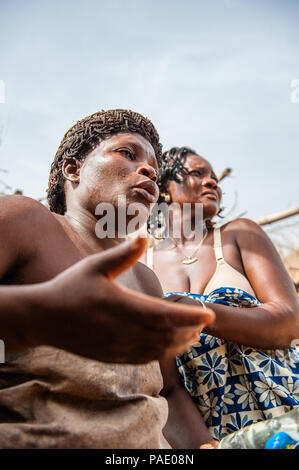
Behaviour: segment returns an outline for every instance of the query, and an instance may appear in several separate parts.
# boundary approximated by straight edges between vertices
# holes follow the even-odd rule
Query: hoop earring
[[[171,202],[171,198],[170,194],[162,194],[162,196],[163,196],[166,203],[170,203]]]
[[[224,207],[220,207],[216,215],[217,216],[221,218],[223,218],[223,216],[221,216],[221,214],[225,208]]]

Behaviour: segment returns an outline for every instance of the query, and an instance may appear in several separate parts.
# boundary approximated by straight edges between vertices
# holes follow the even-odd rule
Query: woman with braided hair
[[[150,269],[137,262],[145,246],[145,239],[140,238],[130,243],[123,243],[117,217],[115,221],[115,234],[109,238],[98,237],[97,227],[102,218],[97,209],[100,202],[118,210],[118,195],[126,196],[125,210],[131,202],[142,204],[142,216],[146,222],[152,203],[158,199],[157,172],[162,159],[158,135],[152,123],[138,113],[118,109],[99,112],[80,120],[65,135],[57,151],[50,173],[48,195],[50,210],[32,199],[20,196],[0,198],[0,278],[0,333],[6,349],[6,362],[0,365],[0,448],[91,448],[114,449],[133,448],[158,449],[170,447],[162,432],[168,417],[167,401],[160,394],[163,384],[158,361],[181,352],[194,341],[197,331],[215,318],[213,312],[188,306],[182,307],[165,301],[158,279]],[[126,210],[126,226],[131,218]]]
[[[163,240],[147,253],[147,263],[157,274],[166,296],[176,297],[179,302],[198,302],[202,305],[209,305],[216,315],[216,322],[205,327],[197,342],[185,353],[177,357],[177,365],[183,381],[204,419],[212,439],[219,440],[228,434],[253,423],[279,415],[299,405],[299,358],[295,348],[291,348],[292,340],[299,337],[298,317],[299,313],[298,300],[294,287],[272,243],[260,227],[249,219],[236,219],[217,228],[212,220],[220,211],[222,193],[211,164],[191,149],[184,147],[171,149],[163,154],[159,178],[160,200],[170,205],[168,234],[162,235]],[[187,232],[183,212],[185,202],[191,204],[191,223]],[[195,225],[195,215],[196,203],[202,206],[202,226]]]

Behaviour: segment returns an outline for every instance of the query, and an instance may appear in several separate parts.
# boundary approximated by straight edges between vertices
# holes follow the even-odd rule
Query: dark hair
[[[144,117],[140,114],[129,110],[116,109],[114,110],[102,111],[95,113],[80,120],[66,132],[60,144],[51,167],[48,186],[47,195],[50,210],[59,214],[64,214],[66,209],[64,185],[65,181],[62,171],[63,162],[67,159],[75,158],[81,161],[102,141],[118,133],[131,132],[136,132],[142,136],[150,142],[154,150],[159,166],[161,162],[162,147],[159,141],[159,136],[151,121]]]
[[[181,180],[178,176],[184,176],[188,175],[188,169],[183,165],[183,161],[187,155],[191,154],[198,155],[195,151],[188,147],[173,147],[168,151],[164,152],[162,156],[162,164],[159,172],[157,184],[162,192],[169,180],[173,180],[179,183]],[[160,193],[160,202],[164,200]]]

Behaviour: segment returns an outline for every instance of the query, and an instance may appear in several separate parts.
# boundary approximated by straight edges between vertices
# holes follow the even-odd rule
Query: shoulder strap
[[[149,246],[146,251],[146,263],[149,268],[153,270],[153,260],[154,246]]]
[[[222,248],[221,237],[220,227],[216,227],[218,228],[214,228],[214,247],[215,257],[217,262],[224,259],[223,254]]]

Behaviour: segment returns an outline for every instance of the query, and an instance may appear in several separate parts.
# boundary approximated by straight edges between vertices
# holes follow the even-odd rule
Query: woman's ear
[[[65,179],[73,183],[78,184],[79,184],[80,180],[80,178],[81,162],[75,158],[68,158],[70,159],[65,159],[62,166],[62,173]]]

